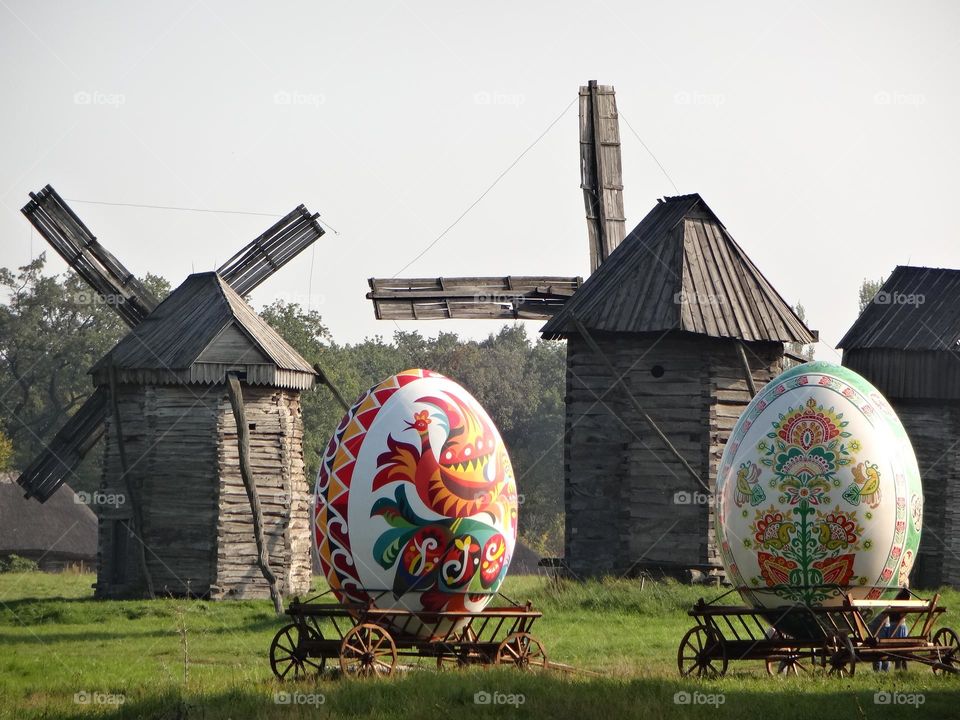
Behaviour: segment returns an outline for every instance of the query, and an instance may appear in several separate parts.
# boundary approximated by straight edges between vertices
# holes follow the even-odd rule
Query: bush
[[[4,558],[0,558],[0,573],[16,573],[31,572],[39,570],[39,566],[35,561],[21,557],[15,554],[12,554]]]

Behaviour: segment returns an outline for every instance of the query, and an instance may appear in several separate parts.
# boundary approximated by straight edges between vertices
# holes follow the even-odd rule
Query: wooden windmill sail
[[[140,324],[157,305],[157,301],[135,276],[101,245],[93,234],[53,188],[49,185],[35,193],[21,211],[54,249],[132,329]],[[318,216],[300,205],[251,242],[218,269],[217,273],[240,295],[246,295],[325,233],[316,220]],[[25,489],[27,497],[34,497],[43,502],[55,492],[102,435],[107,409],[107,391],[102,387],[97,389],[80,409],[64,424],[45,449],[24,469],[17,482]]]
[[[370,278],[367,298],[372,300],[377,318],[393,320],[459,319],[548,319],[560,310],[584,281],[577,276],[504,276],[500,277],[452,277],[403,279]],[[622,241],[625,234],[619,125],[613,86],[599,85],[593,80],[579,89],[579,122],[581,178],[588,232],[591,272],[596,271],[599,266]]]

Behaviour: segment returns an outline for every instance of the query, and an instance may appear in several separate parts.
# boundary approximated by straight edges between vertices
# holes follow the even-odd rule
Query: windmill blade
[[[97,389],[57,433],[42,453],[37,456],[16,480],[26,491],[26,498],[35,497],[41,502],[45,502],[61,485],[103,433],[109,395],[109,389],[102,387]]]
[[[319,214],[312,214],[301,204],[218,268],[217,273],[241,296],[247,295],[280,268],[322,236],[324,231],[317,221]]]
[[[108,251],[100,244],[92,233],[52,187],[48,185],[37,193],[30,193],[31,201],[20,210],[64,260],[75,270],[106,303],[112,306],[131,328],[139,324],[156,305],[157,301],[141,282]]]
[[[476,277],[396,279],[369,278],[370,291],[366,297],[373,301],[377,319],[403,320],[462,319],[546,319],[556,313],[582,284],[582,278],[549,276],[507,276],[490,278]]]

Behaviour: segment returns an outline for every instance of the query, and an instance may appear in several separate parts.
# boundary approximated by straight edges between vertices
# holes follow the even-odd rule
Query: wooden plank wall
[[[960,585],[960,491],[960,448],[957,443],[960,433],[960,405],[944,402],[892,400],[893,405],[911,440],[921,473],[924,496],[924,512],[919,553],[911,578],[912,586],[929,590],[948,584]]]
[[[310,502],[303,458],[303,427],[299,395],[289,391],[243,385],[245,409],[250,430],[250,458],[263,512],[264,528],[271,568],[278,578],[281,592],[286,595],[305,594],[309,589],[311,574]],[[219,407],[218,427],[222,441],[218,454],[219,490],[219,524],[217,530],[217,579],[211,596],[244,598],[269,597],[269,587],[254,562],[257,553],[249,504],[240,472],[235,421],[228,399],[224,396]]]
[[[214,575],[217,474],[217,415],[221,393],[201,386],[142,386],[120,385],[118,395],[127,458],[130,466],[129,479],[139,493],[143,510],[142,536],[147,548],[147,563],[158,595],[207,595]],[[124,574],[126,583],[114,583],[113,525],[117,520],[130,520],[132,507],[129,501],[114,508],[100,506],[100,565],[97,594],[104,597],[143,596],[145,588],[137,562],[137,538],[128,537]],[[127,489],[121,468],[112,416],[108,413],[104,463],[103,492],[126,496]]]
[[[709,497],[615,389],[600,404],[596,399],[614,383],[607,369],[579,337],[572,336],[567,345],[567,413],[565,435],[566,562],[576,575],[620,574],[632,572],[637,565],[663,563],[664,567],[720,565],[713,538],[713,513]],[[626,380],[635,397],[706,483],[714,487],[718,462],[731,429],[750,398],[743,367],[732,341],[673,334],[664,337],[598,333],[594,336],[603,351]],[[781,370],[782,346],[775,342],[747,345],[754,381],[760,388]],[[656,365],[664,370],[659,378],[651,372]]]

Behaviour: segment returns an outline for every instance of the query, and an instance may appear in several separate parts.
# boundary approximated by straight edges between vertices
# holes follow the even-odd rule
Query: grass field
[[[177,718],[290,718],[313,717],[411,718],[431,717],[660,718],[941,718],[960,717],[960,678],[935,676],[925,667],[913,666],[905,673],[877,674],[861,663],[854,678],[840,679],[817,675],[801,679],[767,677],[759,663],[732,663],[725,679],[706,682],[679,679],[676,667],[677,644],[691,622],[685,611],[699,597],[716,595],[714,589],[648,582],[642,591],[637,581],[614,580],[554,585],[535,577],[509,577],[503,592],[517,599],[529,599],[546,614],[534,629],[546,646],[551,659],[601,674],[524,673],[503,667],[436,674],[431,663],[383,680],[328,679],[295,684],[274,682],[266,657],[270,641],[283,622],[266,601],[212,603],[169,599],[150,601],[92,601],[92,575],[0,574],[0,718],[120,717]],[[915,704],[876,704],[875,692],[891,692],[890,698]],[[943,603],[959,610],[960,593],[945,590]],[[489,693],[502,704],[475,704],[475,693]],[[698,705],[675,703],[676,693],[683,693]],[[277,692],[288,693],[289,704],[276,703]],[[946,620],[960,626],[959,612]]]

